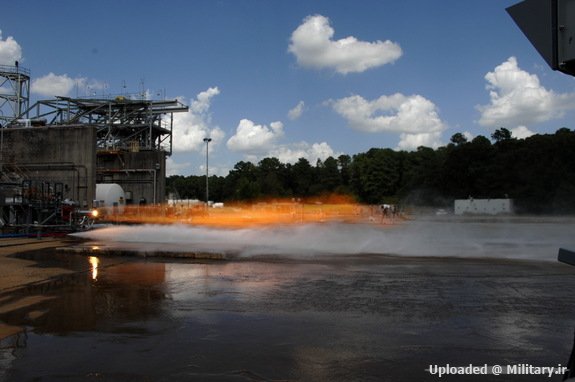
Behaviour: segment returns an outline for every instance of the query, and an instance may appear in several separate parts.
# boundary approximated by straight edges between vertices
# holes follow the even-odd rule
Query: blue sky
[[[455,132],[488,136],[499,127],[507,127],[519,138],[535,133],[551,133],[563,126],[572,128],[575,106],[575,81],[570,77],[550,69],[504,10],[519,1],[493,0],[472,1],[448,0],[372,0],[280,1],[247,0],[95,1],[7,1],[0,12],[0,64],[10,64],[16,59],[32,72],[32,99],[46,99],[56,95],[77,96],[144,92],[148,98],[178,98],[190,107],[190,113],[177,115],[174,136],[174,154],[168,160],[169,174],[204,174],[206,135],[214,138],[210,146],[210,172],[224,175],[240,160],[258,161],[267,156],[275,156],[286,163],[305,156],[313,165],[318,158],[363,152],[375,147],[412,150],[421,145],[435,147],[446,144]]]

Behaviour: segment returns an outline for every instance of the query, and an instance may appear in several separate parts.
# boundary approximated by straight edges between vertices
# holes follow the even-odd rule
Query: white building
[[[476,199],[471,198],[467,199],[454,200],[454,211],[455,215],[472,214],[488,215],[509,214],[513,214],[513,203],[512,199]]]

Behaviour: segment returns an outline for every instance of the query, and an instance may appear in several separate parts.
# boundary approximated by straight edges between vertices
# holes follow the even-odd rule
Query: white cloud
[[[210,162],[209,167],[209,175],[210,177],[214,175],[219,176],[223,176],[223,177],[227,176],[230,170],[230,168],[224,165],[212,165]],[[198,173],[204,175],[206,170],[205,164],[202,164],[198,166]]]
[[[83,83],[87,80],[84,78],[78,78],[74,79],[65,74],[63,75],[57,75],[51,72],[48,75],[34,79],[31,84],[31,92],[37,94],[45,96],[65,96],[69,94],[77,83]]]
[[[0,29],[0,65],[14,65],[16,61],[22,60],[22,51],[21,47],[18,43],[12,36],[8,36],[4,41],[2,38],[2,32]]]
[[[352,72],[362,72],[369,69],[393,62],[403,55],[399,45],[388,40],[371,42],[361,41],[351,36],[338,40],[333,40],[334,30],[330,25],[329,18],[319,15],[306,17],[303,22],[292,34],[288,51],[295,55],[298,63],[302,66],[320,69],[325,68],[332,68],[339,73],[344,74]]]
[[[206,169],[204,161],[200,164],[195,164],[189,161],[178,162],[173,156],[166,158],[166,176],[177,175],[205,175]],[[225,176],[229,173],[230,169],[228,166],[215,164],[212,163],[212,158],[210,157],[209,171],[209,175]]]
[[[208,112],[211,105],[211,99],[215,96],[220,94],[219,87],[211,87],[205,91],[201,92],[197,95],[195,100],[193,100],[191,104],[190,109],[194,114],[205,114]]]
[[[462,133],[467,140],[468,141],[470,142],[471,141],[475,138],[474,134],[472,134],[472,133],[468,131],[465,131]]]
[[[355,95],[337,100],[331,100],[326,103],[337,113],[344,117],[352,128],[362,131],[374,133],[387,132],[395,132],[400,133],[399,149],[414,149],[422,145],[433,147],[439,146],[441,133],[446,129],[445,123],[440,119],[437,108],[434,103],[419,95],[406,96],[399,93],[389,96],[382,96],[372,101],[367,100],[359,95]]]
[[[259,125],[248,119],[242,119],[238,125],[235,135],[228,140],[227,145],[228,149],[242,153],[245,160],[255,163],[266,157],[274,157],[279,159],[283,163],[295,163],[300,158],[306,158],[314,165],[318,159],[325,160],[327,157],[339,155],[325,142],[311,144],[304,142],[285,144],[280,144],[279,141],[284,135],[284,128],[282,122],[272,122],[269,126],[265,125]]]
[[[439,117],[436,106],[430,101],[420,95],[406,96],[399,93],[389,96],[383,96],[370,102],[359,95],[355,95],[337,100],[328,102],[336,112],[345,118],[353,129],[369,132],[396,132],[416,134],[421,133],[442,132],[446,127]]]
[[[404,133],[400,134],[400,141],[397,147],[398,150],[404,150],[409,151],[414,150],[421,146],[436,148],[442,145],[440,132],[433,132],[431,133],[426,133],[412,134]]]
[[[236,134],[231,137],[227,142],[228,149],[241,152],[255,154],[268,151],[272,149],[279,138],[283,136],[283,124],[278,121],[271,123],[269,127],[266,125],[258,125],[248,119],[242,119],[239,123],[236,129]]]
[[[299,118],[300,118],[303,113],[305,104],[304,101],[300,101],[293,109],[289,110],[288,114],[288,118],[291,120],[295,120]]]
[[[57,75],[51,72],[47,75],[34,79],[31,84],[31,92],[39,95],[51,97],[56,96],[68,96],[75,90],[76,94],[82,96],[94,96],[98,94],[98,92],[106,88],[106,84],[93,79],[91,80],[83,77],[71,78],[67,74]]]
[[[167,157],[169,158],[166,158],[166,174],[167,176],[184,174],[185,173],[189,172],[190,169],[192,165],[190,162],[184,162],[182,163],[174,161],[175,160],[171,157]]]
[[[520,139],[524,139],[529,137],[535,134],[536,133],[523,126],[518,126],[518,127],[510,129],[511,133],[512,133],[512,137]]]
[[[575,93],[557,94],[550,90],[545,89],[540,83],[537,75],[529,73],[519,68],[516,57],[512,57],[498,66],[493,71],[486,74],[485,78],[488,83],[485,88],[489,90],[490,104],[475,107],[481,114],[479,125],[492,127],[505,126],[513,127],[523,125],[529,125],[563,117],[565,111],[575,109]]]
[[[341,153],[335,153],[331,147],[326,142],[310,144],[306,142],[301,142],[295,144],[278,146],[271,150],[267,156],[276,157],[283,163],[295,163],[301,158],[305,158],[314,166],[319,158],[323,161],[330,156],[335,157],[341,155]]]
[[[211,127],[211,116],[209,112],[211,106],[212,98],[221,93],[217,87],[212,87],[200,93],[191,102],[189,113],[174,113],[173,143],[173,148],[174,152],[196,151],[201,153],[205,146],[203,139],[207,137],[213,138],[209,146],[211,152],[225,137],[225,133],[218,127]],[[187,103],[183,99],[183,103]]]

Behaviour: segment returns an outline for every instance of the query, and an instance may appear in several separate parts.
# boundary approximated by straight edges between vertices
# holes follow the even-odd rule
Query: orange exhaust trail
[[[390,223],[395,219],[390,215],[386,217],[380,207],[357,204],[347,197],[337,196],[330,196],[322,199],[312,199],[304,202],[289,200],[267,202],[231,204],[221,208],[208,208],[205,204],[185,205],[135,206],[127,206],[122,213],[110,213],[103,215],[103,220],[119,223],[132,224],[187,224],[216,227],[242,228],[257,226],[285,225],[333,222],[360,223]]]

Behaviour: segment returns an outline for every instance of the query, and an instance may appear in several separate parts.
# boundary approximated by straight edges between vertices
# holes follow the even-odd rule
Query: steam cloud
[[[154,250],[169,251],[198,251],[216,253],[231,253],[246,257],[269,255],[290,258],[311,258],[315,256],[375,254],[401,256],[430,257],[500,258],[528,260],[556,261],[558,247],[575,248],[575,240],[571,233],[571,225],[560,221],[542,222],[532,220],[517,222],[441,221],[417,220],[393,226],[354,224],[315,224],[238,229],[225,229],[180,225],[150,225],[116,226],[75,234],[76,236],[96,241],[100,244],[120,247],[124,245],[146,251]]]

